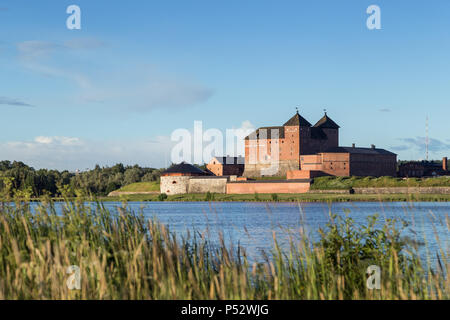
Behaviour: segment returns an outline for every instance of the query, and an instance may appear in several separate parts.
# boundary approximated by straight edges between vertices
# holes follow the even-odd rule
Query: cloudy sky
[[[397,152],[400,159],[423,159],[425,155],[425,118],[429,117],[430,157],[438,159],[450,155],[450,59],[450,2],[446,0],[424,1],[267,1],[263,0],[191,1],[124,1],[88,0],[54,1],[0,0],[0,160],[21,160],[37,168],[78,169],[92,168],[95,164],[108,165],[120,162],[160,168],[170,163],[171,133],[180,128],[192,130],[195,120],[202,120],[204,129],[246,128],[282,124],[293,115],[298,104],[303,116],[314,124],[322,115],[324,107],[341,128],[341,145],[367,146],[371,144]],[[367,7],[375,2],[381,9],[382,30],[367,30]],[[81,9],[81,30],[68,30],[66,7],[76,3]]]

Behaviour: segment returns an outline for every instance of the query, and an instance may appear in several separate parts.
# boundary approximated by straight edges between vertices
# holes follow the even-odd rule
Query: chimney
[[[355,143],[352,143],[352,148],[355,148],[356,147]]]
[[[377,147],[373,144],[371,144],[371,149],[375,149]]]
[[[444,157],[442,162],[442,166],[444,171],[448,171],[448,161],[447,157]]]

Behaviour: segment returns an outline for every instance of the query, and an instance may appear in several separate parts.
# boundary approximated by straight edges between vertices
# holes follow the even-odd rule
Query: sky
[[[315,1],[217,0],[173,1],[39,0],[0,0],[0,160],[22,161],[36,168],[80,170],[119,162],[151,167],[164,167],[169,164],[174,143],[170,137],[176,129],[194,130],[194,121],[202,121],[202,128],[233,129],[283,125],[294,113],[297,105],[302,116],[313,124],[322,118],[324,108],[333,120],[340,124],[340,145],[375,146],[395,152],[401,160],[425,159],[426,121],[428,116],[430,160],[450,156],[450,58],[450,1],[381,1],[377,0]],[[71,4],[81,8],[81,29],[68,30],[66,22],[70,15],[65,11]],[[365,24],[370,15],[366,11],[370,5],[378,5],[381,13],[381,29],[369,30]]]

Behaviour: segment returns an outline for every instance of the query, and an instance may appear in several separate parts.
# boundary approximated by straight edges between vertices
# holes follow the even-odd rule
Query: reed
[[[448,299],[450,283],[448,277],[448,247],[428,254],[438,256],[438,266],[434,269],[422,261],[414,247],[401,239],[397,221],[389,221],[380,227],[376,217],[371,217],[365,226],[356,225],[350,218],[342,219],[331,215],[329,225],[322,230],[320,242],[313,243],[305,232],[291,235],[288,248],[282,249],[274,235],[274,248],[262,262],[250,263],[244,248],[228,246],[222,238],[217,244],[204,234],[190,233],[183,237],[176,235],[154,219],[147,219],[140,213],[131,212],[124,205],[117,213],[108,211],[99,201],[94,205],[79,201],[66,201],[58,213],[52,200],[48,200],[37,205],[19,201],[0,204],[0,299]],[[369,290],[366,285],[366,270],[369,265],[378,265],[381,269],[381,289]],[[78,266],[80,271],[80,289],[69,290],[67,268],[73,265]],[[449,229],[449,218],[445,221]]]

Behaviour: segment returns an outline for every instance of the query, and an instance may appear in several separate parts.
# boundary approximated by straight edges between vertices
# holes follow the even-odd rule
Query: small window
[[[174,181],[173,180],[172,184],[176,184],[178,182]]]

